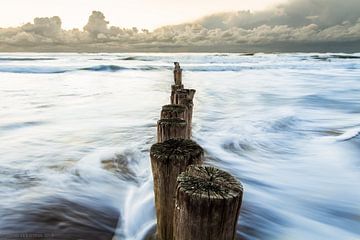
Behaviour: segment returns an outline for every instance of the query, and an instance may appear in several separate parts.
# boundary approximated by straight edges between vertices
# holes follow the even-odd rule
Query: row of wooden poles
[[[195,89],[185,89],[182,83],[182,70],[179,63],[175,62],[174,77],[174,83],[171,87],[171,104],[162,107],[160,118],[157,124],[157,143],[151,146],[150,153],[153,176],[157,222],[155,239],[160,240],[231,240],[235,239],[236,227],[242,201],[243,189],[241,184],[227,172],[211,166],[203,165],[204,159],[204,149],[191,139],[191,128],[193,109],[193,100],[195,93]]]

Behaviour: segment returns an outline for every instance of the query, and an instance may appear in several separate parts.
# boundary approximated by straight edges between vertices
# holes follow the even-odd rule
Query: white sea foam
[[[193,138],[206,149],[206,163],[223,168],[241,180],[245,187],[244,203],[238,227],[245,239],[355,239],[360,237],[359,214],[360,210],[359,177],[359,152],[358,143],[359,130],[360,59],[355,57],[335,57],[330,54],[256,54],[252,56],[237,54],[59,54],[41,53],[35,54],[0,54],[0,150],[2,169],[0,173],[0,233],[3,226],[21,228],[21,218],[15,214],[10,220],[8,209],[26,209],[29,203],[50,204],[42,198],[58,195],[80,204],[85,203],[95,207],[112,207],[120,212],[116,233],[118,239],[141,240],[153,230],[156,222],[149,156],[149,149],[155,141],[156,124],[161,106],[168,103],[170,86],[172,82],[172,62],[180,61],[184,70],[184,85],[196,89],[194,112]]]

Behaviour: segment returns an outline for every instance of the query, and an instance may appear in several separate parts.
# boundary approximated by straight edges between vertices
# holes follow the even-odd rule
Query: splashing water
[[[206,162],[226,170],[242,181],[245,191],[244,200],[238,225],[238,238],[244,239],[360,239],[360,132],[360,54],[143,54],[45,54],[0,54],[0,165],[0,238],[23,233],[42,233],[69,239],[111,239],[115,233],[115,239],[140,240],[145,239],[154,232],[156,223],[149,156],[150,146],[155,142],[156,122],[159,117],[161,106],[169,102],[172,62],[179,61],[183,66],[185,88],[196,88],[193,128],[194,139],[206,149]]]

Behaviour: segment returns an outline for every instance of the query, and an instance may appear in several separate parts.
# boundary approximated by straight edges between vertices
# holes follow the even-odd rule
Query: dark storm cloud
[[[348,22],[353,24],[357,22],[360,17],[360,1],[356,0],[346,0],[342,1],[336,0],[293,0],[287,3],[280,4],[270,9],[264,11],[252,13],[248,11],[241,11],[230,13],[215,14],[203,18],[197,22],[210,29],[217,28],[227,29],[233,27],[248,29],[256,28],[262,25],[273,26],[282,25],[286,25],[290,27],[300,27],[312,24],[315,24],[322,28],[326,28]]]

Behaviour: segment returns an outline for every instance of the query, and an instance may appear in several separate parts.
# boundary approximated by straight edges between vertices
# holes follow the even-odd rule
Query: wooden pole
[[[182,85],[182,70],[180,66],[179,62],[174,62],[175,67],[174,68],[174,79],[175,85],[180,86]]]
[[[180,85],[171,85],[171,93],[170,100],[171,104],[175,104],[175,94],[177,90],[183,89],[184,86],[182,84]]]
[[[184,87],[182,83],[182,70],[180,66],[179,62],[174,62],[174,66],[175,65],[173,73],[174,73],[174,85],[171,86],[171,96],[170,98],[171,104],[175,104],[175,94],[177,90],[185,88]]]
[[[194,89],[185,89],[188,91],[188,95],[189,99],[193,100],[194,96],[196,92],[196,90]]]
[[[179,103],[186,108],[185,113],[185,119],[187,123],[186,133],[189,139],[192,135],[192,124],[193,106],[193,101],[188,99],[181,99]]]
[[[181,100],[185,99],[192,100],[193,100],[194,96],[196,92],[196,90],[194,89],[185,89],[181,88],[177,89],[176,88],[174,95],[174,103],[176,104],[180,104]]]
[[[158,143],[164,142],[165,141],[169,139],[175,139],[179,138],[182,139],[186,139],[188,138],[187,131],[187,124],[185,120],[178,118],[168,118],[166,119],[160,119],[157,124],[157,137]]]
[[[185,121],[185,115],[186,107],[182,105],[168,104],[170,105],[164,105],[162,108],[160,119],[164,119],[177,118],[184,119]]]
[[[174,226],[176,226],[174,233],[174,240],[234,240],[236,227],[242,201],[243,189],[241,184],[233,177],[229,174],[216,168],[208,166],[189,166],[187,170],[180,175],[177,180],[176,200],[174,214]]]
[[[184,105],[186,108],[185,119],[188,125],[187,126],[187,136],[191,137],[192,127],[193,104],[193,100],[196,90],[192,89],[177,89],[174,95],[174,100],[175,104],[177,104]]]
[[[178,89],[175,91],[174,98],[174,103],[176,104],[180,104],[180,101],[183,99],[188,99],[189,97],[189,91],[188,93],[187,89]]]
[[[186,169],[191,164],[201,164],[203,161],[204,151],[198,144],[191,140],[185,139],[171,139],[162,143],[158,143],[153,145],[150,150],[150,154],[154,183],[155,201],[157,220],[157,230],[156,232],[157,240],[171,240],[173,235],[173,219],[175,200],[175,194],[177,179],[178,175]]]

